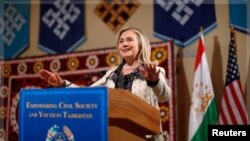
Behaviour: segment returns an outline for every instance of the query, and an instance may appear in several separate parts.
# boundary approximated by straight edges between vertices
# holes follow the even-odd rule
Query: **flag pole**
[[[234,29],[233,26],[230,25],[230,32],[232,32],[233,35],[233,38],[235,43],[235,51],[236,51],[236,53],[237,53],[237,40],[236,40],[236,34]],[[237,54],[236,55],[237,55]]]
[[[203,27],[201,25],[200,29],[200,33],[203,32]]]
[[[200,29],[199,33],[201,37],[201,33],[203,37],[203,40],[204,40],[203,27],[202,25],[200,28]],[[205,45],[204,44],[204,49],[206,49]],[[203,42],[204,42],[205,41],[203,41]]]
[[[202,34],[203,34],[203,27],[201,25],[199,33]]]

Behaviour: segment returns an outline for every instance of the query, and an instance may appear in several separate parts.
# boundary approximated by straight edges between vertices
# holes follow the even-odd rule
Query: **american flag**
[[[238,69],[237,58],[236,53],[235,34],[232,28],[230,39],[229,48],[229,52],[227,68],[226,81],[225,85],[223,99],[222,97],[222,102],[220,108],[219,120],[218,123],[223,125],[231,125],[248,124],[248,118],[246,106],[243,96],[242,86],[241,86],[239,70]]]

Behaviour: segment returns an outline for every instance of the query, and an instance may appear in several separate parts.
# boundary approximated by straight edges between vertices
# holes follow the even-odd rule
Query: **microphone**
[[[112,74],[116,74],[114,72],[116,71],[112,71],[106,78],[104,82],[99,85],[102,86],[106,86],[107,81],[110,79],[110,80],[113,79],[114,79],[115,75]],[[112,77],[113,77],[113,78],[112,79]]]

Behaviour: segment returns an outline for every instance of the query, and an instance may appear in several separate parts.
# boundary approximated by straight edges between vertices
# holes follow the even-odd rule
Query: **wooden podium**
[[[67,126],[72,132],[76,140],[110,141],[146,141],[145,135],[154,135],[160,133],[160,114],[158,110],[136,96],[125,90],[111,89],[104,87],[99,87],[97,88],[69,88],[47,89],[23,89],[20,91],[19,112],[19,141],[44,141],[45,138],[49,140],[59,140],[66,137],[66,134],[62,127]],[[93,108],[90,107],[93,103]]]
[[[155,135],[160,133],[160,114],[159,110],[158,110],[142,100],[136,96],[125,90],[109,89],[109,141],[144,141],[146,140],[145,135]]]

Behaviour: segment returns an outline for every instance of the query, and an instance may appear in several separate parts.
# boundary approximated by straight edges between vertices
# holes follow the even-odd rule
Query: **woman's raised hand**
[[[50,85],[54,87],[61,87],[65,85],[65,81],[58,75],[59,74],[53,73],[44,69],[40,69],[42,70],[39,70],[39,74],[42,80],[43,80],[49,84]]]
[[[142,67],[139,68],[140,72],[142,73],[144,77],[147,81],[156,82],[159,80],[159,76],[160,70],[157,71],[156,66],[156,64],[152,63],[154,64],[146,64]]]

